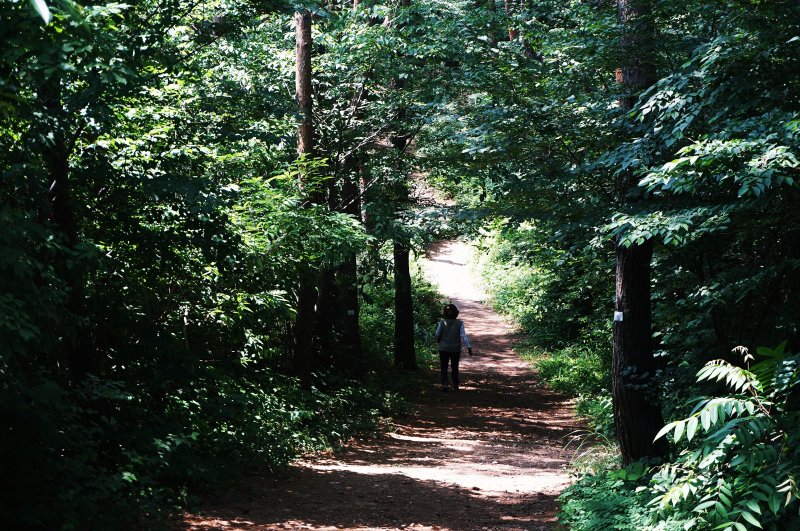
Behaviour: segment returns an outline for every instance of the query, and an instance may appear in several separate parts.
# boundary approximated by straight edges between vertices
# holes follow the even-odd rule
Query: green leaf
[[[752,511],[760,515],[762,514],[762,511],[757,501],[753,500],[748,500],[745,505]]]
[[[668,433],[674,428],[675,424],[676,423],[672,422],[664,426],[657,434],[654,439],[654,441],[657,440],[662,437]]]
[[[777,515],[780,509],[780,505],[781,501],[779,496],[777,494],[773,494],[769,499],[769,505],[770,509],[773,513]]]
[[[762,525],[760,523],[750,512],[746,511],[742,511],[741,514],[743,518],[753,525],[759,528],[762,528]]]
[[[722,503],[728,508],[732,507],[732,504],[730,499],[723,491],[724,486],[720,487],[719,497]]]
[[[695,512],[702,512],[710,507],[714,506],[716,502],[715,500],[708,500],[696,506],[693,510]]]
[[[675,430],[673,436],[673,438],[674,442],[678,442],[680,439],[684,431],[685,426],[685,422],[683,421],[677,421],[675,426]]]
[[[707,432],[710,429],[711,423],[710,411],[706,409],[702,411],[700,415],[700,419],[703,430]]]
[[[687,440],[690,441],[694,436],[696,432],[698,424],[698,420],[697,416],[692,416],[687,420],[686,434]]]

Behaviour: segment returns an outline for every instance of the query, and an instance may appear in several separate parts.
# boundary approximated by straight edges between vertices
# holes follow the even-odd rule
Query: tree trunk
[[[47,207],[42,209],[39,216],[41,221],[51,223],[63,237],[67,248],[74,251],[78,243],[77,221],[72,196],[69,167],[70,148],[67,139],[66,117],[61,98],[61,79],[56,75],[40,81],[38,88],[38,98],[52,121],[47,124],[48,129],[41,135],[51,137],[51,144],[43,146],[42,155],[49,180],[47,195]],[[70,332],[64,334],[63,350],[59,355],[59,362],[66,370],[66,376],[73,385],[82,382],[88,374],[96,371],[95,356],[87,338],[86,331],[76,323],[69,323]],[[64,279],[69,287],[69,293],[66,303],[66,308],[70,314],[78,318],[84,314],[85,280],[79,265],[74,262],[69,266],[69,257],[64,256],[53,266],[60,277]]]
[[[657,458],[666,455],[667,447],[665,439],[653,440],[663,423],[654,374],[654,361],[652,343],[650,290],[653,242],[649,241],[625,247],[617,241],[616,246],[616,303],[613,327],[612,391],[614,417],[623,463],[627,464],[642,458]],[[655,82],[655,68],[649,59],[652,49],[650,40],[653,34],[650,0],[617,0],[618,16],[623,28],[622,46],[627,62],[617,71],[617,80],[622,86],[624,92],[620,100],[621,109],[626,112],[631,110],[639,93]],[[632,179],[630,174],[621,176],[617,186],[620,205],[624,204]]]
[[[397,367],[409,370],[417,369],[414,339],[412,290],[410,270],[410,249],[404,235],[396,235],[393,248],[394,270],[395,300],[394,360]],[[401,152],[404,152],[411,138],[406,132],[400,132],[390,138],[392,145]],[[408,189],[406,180],[398,184],[398,207],[403,208],[408,202]],[[395,83],[395,89],[401,92],[405,87],[405,79],[397,79]],[[404,128],[402,122],[405,118],[405,109],[401,108],[398,112],[398,120]],[[410,5],[410,0],[400,0],[400,5],[406,7]]]
[[[511,20],[515,14],[516,8],[513,0],[504,0],[504,3],[506,14],[509,19],[510,23],[508,31],[508,37],[509,41],[514,41],[519,37],[519,32],[515,25],[514,21]]]
[[[414,340],[412,289],[409,261],[410,251],[408,245],[396,240],[393,248],[394,260],[395,308],[394,361],[396,366],[403,369],[412,370],[417,368]]]
[[[323,347],[333,346],[331,341],[335,341],[334,330],[337,319],[336,310],[338,304],[335,278],[337,269],[325,265],[320,271],[319,275],[318,294],[316,306],[316,312],[315,337],[319,339]],[[339,206],[334,180],[328,180],[327,185],[327,203],[330,210],[335,211]],[[334,360],[330,357],[326,360],[332,364]],[[328,349],[331,353],[336,349]]]
[[[492,48],[496,48],[498,44],[497,36],[495,31],[496,29],[497,14],[497,10],[495,0],[486,0],[486,6],[488,10],[492,15],[491,18],[489,34],[489,42]]]
[[[312,109],[312,90],[311,81],[312,77],[311,66],[312,41],[311,32],[311,13],[305,10],[295,13],[296,33],[296,101],[301,118],[298,128],[298,138],[297,151],[299,155],[309,155],[313,154],[314,144]]]
[[[340,270],[339,283],[341,287],[340,310],[344,324],[343,328],[348,360],[347,365],[357,370],[362,369],[361,356],[361,342],[359,321],[360,307],[358,292],[357,256],[353,254],[346,259]],[[360,191],[358,182],[359,174],[350,174],[346,176],[343,188],[343,195],[345,203],[344,211],[356,219],[360,219],[361,213]]]
[[[300,378],[301,383],[304,388],[311,388],[311,375],[313,367],[312,361],[313,355],[313,344],[312,340],[314,325],[315,306],[317,297],[316,276],[311,272],[305,272],[301,278],[298,293],[298,302],[296,319],[294,329],[294,354],[292,362],[292,368],[294,375]]]
[[[297,150],[299,156],[309,156],[313,154],[314,143],[312,113],[311,64],[311,12],[304,10],[295,13],[296,33],[296,102],[302,119],[298,125]],[[294,354],[292,364],[294,374],[300,378],[302,386],[310,389],[311,383],[313,348],[312,336],[314,328],[315,308],[317,297],[317,281],[316,274],[309,270],[302,274],[298,291],[298,303],[294,334]],[[310,201],[314,201],[313,196]]]
[[[650,266],[653,249],[652,240],[628,248],[617,244],[616,255],[616,310],[613,332],[612,393],[614,400],[613,410],[618,439],[625,464],[646,457],[656,457],[664,455],[667,449],[663,438],[654,443],[653,438],[663,426],[661,411],[657,398],[654,376],[655,364],[652,349],[650,294]]]

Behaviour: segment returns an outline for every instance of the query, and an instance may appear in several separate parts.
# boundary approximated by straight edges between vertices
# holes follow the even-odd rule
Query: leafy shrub
[[[775,349],[759,348],[760,361],[749,367],[754,358],[742,347],[746,369],[720,359],[710,362],[697,372],[697,381],[713,387],[722,384],[730,391],[722,396],[696,399],[697,405],[688,417],[671,422],[662,429],[658,437],[671,434],[673,441],[683,445],[677,457],[667,464],[650,469],[640,463],[635,463],[626,469],[585,475],[562,495],[561,522],[576,530],[607,529],[663,530],[668,529],[713,529],[743,531],[754,528],[775,530],[796,529],[800,524],[798,513],[799,495],[796,480],[800,471],[800,440],[798,397],[800,386],[800,356],[787,354],[784,343]]]
[[[605,471],[595,474],[584,475],[574,484],[567,488],[560,497],[561,507],[559,522],[567,528],[574,531],[596,531],[619,530],[641,531],[647,529],[655,529],[648,505],[650,495],[643,489],[647,483],[646,466],[637,462],[624,469]],[[666,519],[658,524],[659,531],[672,531],[683,530],[682,522]]]
[[[611,394],[607,391],[596,395],[583,395],[578,398],[576,405],[576,414],[586,420],[589,432],[610,440],[614,438],[616,433],[613,417],[612,400]]]
[[[577,395],[598,393],[608,388],[609,380],[607,357],[606,352],[600,352],[588,345],[576,344],[564,348],[555,350],[535,361],[535,366],[539,374],[555,391],[573,396]]]
[[[525,341],[517,347],[523,356],[532,362],[545,382],[556,391],[572,396],[596,394],[608,388],[610,375],[609,371],[611,354],[608,342],[608,320],[600,317],[595,299],[604,295],[609,288],[606,282],[584,271],[595,271],[598,258],[590,252],[582,254],[560,249],[558,243],[546,240],[536,226],[530,223],[515,225],[497,226],[485,232],[479,246],[484,252],[479,254],[479,267],[494,306],[499,311],[512,317],[527,334]]]
[[[775,349],[758,348],[761,361],[749,367],[754,358],[744,348],[740,349],[749,368],[738,367],[724,360],[711,361],[697,373],[698,382],[721,382],[730,390],[726,396],[700,399],[689,417],[669,423],[659,433],[659,437],[671,434],[676,443],[685,441],[685,446],[673,463],[664,466],[653,478],[653,490],[660,495],[653,501],[654,509],[663,514],[683,514],[692,526],[743,530],[749,527],[776,529],[790,529],[799,527],[797,478],[800,471],[800,411],[797,401],[800,377],[800,356],[787,354],[783,343]]]
[[[609,278],[601,273],[607,266],[602,256],[589,249],[564,248],[565,242],[551,239],[540,227],[531,222],[512,224],[500,218],[492,227],[485,231],[477,245],[480,251],[478,266],[490,296],[492,305],[500,312],[510,316],[522,327],[534,344],[549,349],[562,348],[577,343],[602,341],[608,334],[608,319],[598,301],[611,300],[613,286]]]

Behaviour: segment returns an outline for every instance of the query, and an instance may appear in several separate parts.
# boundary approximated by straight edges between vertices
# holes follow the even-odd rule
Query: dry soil
[[[462,355],[460,391],[441,392],[437,374],[432,373],[430,386],[413,399],[411,415],[396,420],[390,431],[379,437],[354,441],[334,454],[311,456],[294,464],[285,478],[250,478],[198,514],[185,515],[185,529],[200,530],[334,529],[497,530],[534,530],[555,529],[556,497],[569,481],[565,466],[572,452],[566,447],[569,435],[579,428],[567,401],[545,388],[528,366],[511,350],[516,338],[513,327],[483,303],[486,297],[468,264],[471,248],[462,242],[440,242],[429,251],[425,265],[426,274],[459,308],[475,352],[472,358]]]

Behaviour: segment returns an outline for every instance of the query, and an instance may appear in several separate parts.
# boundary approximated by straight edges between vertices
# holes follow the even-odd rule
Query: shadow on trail
[[[206,510],[205,522],[192,525],[189,529],[201,531],[231,527],[256,530],[268,529],[373,528],[393,529],[410,526],[426,526],[456,530],[491,529],[513,530],[518,529],[535,530],[552,528],[553,523],[540,521],[544,512],[553,502],[553,496],[541,494],[520,501],[496,500],[480,496],[477,492],[433,481],[421,481],[394,474],[379,474],[369,475],[340,470],[324,471],[307,468],[292,470],[289,480],[282,480],[278,491],[270,480],[249,483],[247,492],[236,492],[228,502],[228,510]],[[447,522],[446,517],[455,510],[461,513],[459,522]],[[273,496],[270,510],[263,512],[265,495]],[[358,500],[359,511],[351,511],[353,500]]]
[[[571,456],[570,435],[580,429],[567,400],[544,387],[529,365],[513,353],[512,346],[519,338],[511,324],[480,302],[487,296],[468,266],[467,246],[459,242],[441,242],[429,251],[426,274],[460,309],[475,355],[460,357],[461,390],[440,392],[438,370],[430,373],[430,386],[409,396],[413,409],[403,418],[394,419],[394,430],[379,437],[353,440],[335,453],[311,456],[291,466],[285,478],[250,477],[224,497],[205,505],[205,516],[186,515],[185,523],[193,530],[339,529],[494,530],[540,530],[556,528],[557,495],[570,483],[565,467]]]

